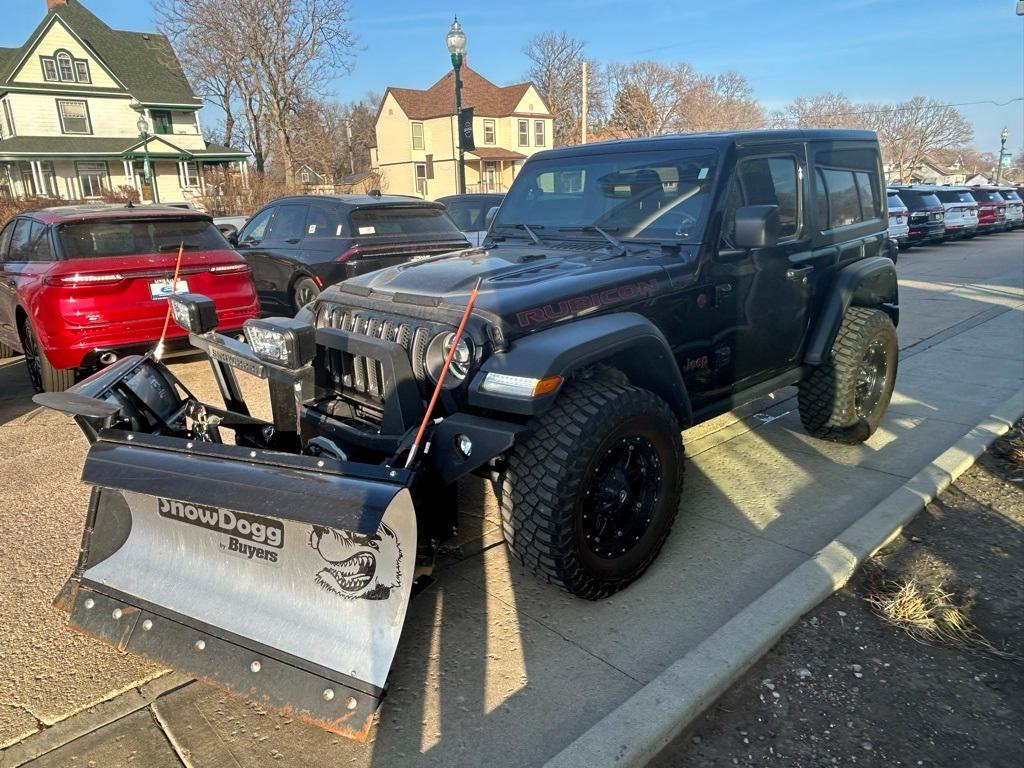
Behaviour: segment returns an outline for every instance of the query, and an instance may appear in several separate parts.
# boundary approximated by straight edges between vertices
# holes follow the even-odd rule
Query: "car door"
[[[740,389],[797,366],[808,330],[813,273],[822,257],[811,250],[810,230],[805,214],[807,195],[807,158],[804,149],[790,146],[774,149],[759,146],[740,153],[725,205],[721,240],[710,270],[716,304],[722,324],[719,336],[722,342],[715,351],[716,379]],[[736,208],[749,205],[778,205],[780,226],[778,243],[771,247],[744,250],[736,247],[734,237]]]
[[[7,259],[10,242],[18,219],[12,219],[0,232],[0,340],[10,346],[20,347],[20,342],[15,324],[17,301],[17,271],[9,269]]]
[[[264,308],[292,314],[291,286],[299,263],[305,231],[305,224],[308,213],[308,205],[301,203],[288,203],[278,205],[267,235],[261,244],[263,255],[263,270],[265,281],[264,293],[260,295]]]
[[[254,283],[261,302],[261,306],[265,306],[265,296],[270,293],[271,277],[271,272],[263,243],[267,236],[276,210],[276,206],[269,206],[259,212],[247,222],[238,235],[236,249],[246,260],[251,270]]]

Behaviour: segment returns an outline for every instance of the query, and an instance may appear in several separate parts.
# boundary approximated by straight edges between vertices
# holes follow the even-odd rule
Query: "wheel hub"
[[[886,381],[887,353],[883,340],[876,339],[869,344],[862,358],[858,371],[855,393],[855,407],[858,416],[866,420],[872,416],[881,400]]]
[[[654,445],[644,437],[631,436],[622,439],[607,449],[603,457],[599,460],[583,498],[581,527],[587,547],[599,557],[611,559],[625,555],[640,541],[650,524],[659,496],[662,473],[660,459]]]

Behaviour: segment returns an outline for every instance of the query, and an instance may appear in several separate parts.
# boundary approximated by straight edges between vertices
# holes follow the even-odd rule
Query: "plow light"
[[[537,397],[548,394],[556,390],[562,382],[562,376],[552,376],[541,379],[488,372],[480,386],[481,391],[495,394],[519,397]]]
[[[307,323],[291,318],[276,317],[259,320],[249,320],[244,323],[243,328],[247,343],[260,359],[292,369],[298,369],[310,363],[315,355],[315,329]]]
[[[215,330],[218,324],[218,318],[214,302],[209,298],[200,294],[185,293],[183,294],[175,294],[169,297],[172,315],[178,325],[191,333],[202,334]]]

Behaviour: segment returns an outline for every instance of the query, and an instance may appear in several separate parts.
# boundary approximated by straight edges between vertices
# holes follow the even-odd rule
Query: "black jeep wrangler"
[[[842,442],[862,442],[878,426],[892,393],[897,364],[897,281],[887,236],[886,197],[875,135],[856,131],[785,131],[693,135],[587,145],[537,154],[525,164],[498,211],[483,246],[361,275],[330,287],[295,317],[247,321],[246,343],[219,333],[212,300],[189,294],[170,297],[174,318],[208,354],[224,407],[200,402],[152,355],[127,357],[64,392],[36,395],[37,403],[74,415],[91,443],[82,478],[93,487],[79,562],[57,600],[75,627],[116,645],[284,708],[335,732],[364,740],[384,689],[412,591],[457,523],[455,482],[470,471],[492,475],[509,548],[529,569],[578,596],[595,599],[619,590],[644,573],[668,535],[680,503],[684,454],[680,430],[784,386],[798,383],[800,418],[811,435]],[[233,370],[269,380],[272,422],[250,414]]]
[[[392,382],[373,356],[327,353],[318,371],[321,399],[307,414],[317,432],[337,440],[349,455],[375,462],[392,453],[430,393],[458,316],[475,281],[483,278],[478,301],[446,382],[434,455],[441,481],[449,482],[470,467],[492,471],[508,546],[529,568],[577,595],[597,599],[636,579],[656,556],[672,525],[681,496],[683,454],[680,431],[787,385],[799,384],[799,411],[805,429],[816,437],[848,443],[863,441],[876,429],[890,399],[897,367],[897,281],[887,235],[886,195],[876,136],[870,132],[819,130],[684,135],[583,145],[535,154],[522,168],[494,220],[484,247],[359,276],[330,288],[310,309],[314,325],[380,341],[411,364],[412,380]]]

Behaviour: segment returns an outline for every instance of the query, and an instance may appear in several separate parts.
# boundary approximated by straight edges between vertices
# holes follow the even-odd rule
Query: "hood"
[[[323,300],[358,306],[390,304],[389,312],[402,315],[402,306],[421,308],[431,306],[446,310],[463,307],[478,278],[482,281],[474,312],[494,323],[499,321],[506,336],[520,335],[575,316],[590,314],[612,307],[622,308],[667,290],[671,282],[664,265],[669,259],[677,264],[696,264],[696,248],[685,248],[678,254],[665,255],[659,248],[636,249],[623,256],[615,256],[601,243],[559,243],[557,247],[506,242],[489,249],[473,249],[406,263],[356,277],[323,292]]]

